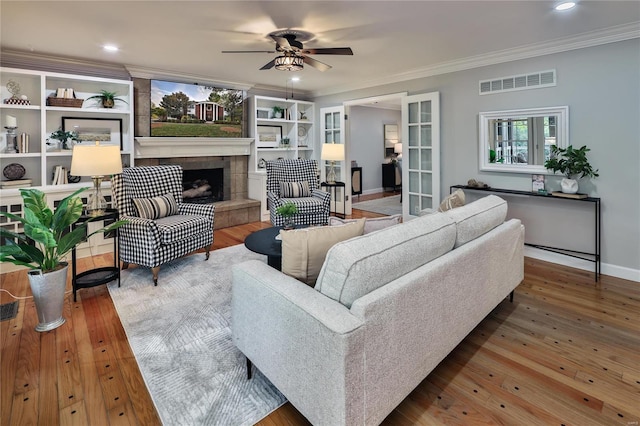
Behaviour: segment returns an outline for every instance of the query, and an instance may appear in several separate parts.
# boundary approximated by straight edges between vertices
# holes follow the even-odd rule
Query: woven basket
[[[85,99],[64,98],[48,97],[47,100],[47,105],[49,106],[64,107],[81,108]]]

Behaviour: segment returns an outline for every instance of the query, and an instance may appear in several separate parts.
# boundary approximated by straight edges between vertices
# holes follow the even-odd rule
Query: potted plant
[[[283,114],[283,110],[281,107],[277,106],[273,106],[272,109],[274,117],[275,118],[282,118]]]
[[[121,98],[116,97],[116,94],[117,93],[105,90],[101,90],[100,94],[89,97],[87,100],[92,99],[96,99],[100,100],[103,108],[113,108],[115,101],[119,101],[127,103],[127,101]]]
[[[68,145],[70,141],[81,142],[78,133],[74,131],[65,131],[60,127],[50,135],[50,138],[60,141],[62,150],[68,150],[72,148]]]
[[[290,202],[286,202],[277,208],[276,212],[284,218],[284,223],[283,228],[287,230],[289,229],[293,229],[295,225],[293,221],[293,216],[298,213],[298,208],[294,203]]]
[[[0,234],[6,241],[0,248],[0,261],[30,268],[28,276],[36,307],[39,323],[35,329],[40,332],[54,329],[66,322],[62,316],[67,277],[68,263],[64,260],[66,255],[78,244],[96,233],[112,231],[127,222],[119,221],[95,231],[87,235],[88,220],[71,229],[81,216],[83,208],[82,199],[76,195],[88,188],[82,188],[60,201],[54,212],[48,207],[44,193],[36,189],[20,189],[24,205],[23,217],[7,212],[0,212],[0,215],[22,224],[25,233],[15,233],[0,227]]]
[[[578,192],[578,184],[577,180],[586,177],[599,177],[598,170],[594,170],[588,161],[586,155],[591,150],[584,146],[576,150],[570,145],[565,149],[552,145],[550,159],[544,163],[544,167],[554,172],[560,172],[566,177],[561,180],[562,192],[572,194]]]

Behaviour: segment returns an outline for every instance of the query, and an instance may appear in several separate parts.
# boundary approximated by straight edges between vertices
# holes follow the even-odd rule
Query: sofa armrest
[[[134,263],[143,262],[139,259],[149,260],[154,258],[154,253],[160,248],[160,232],[156,223],[154,220],[137,217],[127,216],[121,216],[119,220],[126,220],[129,222],[118,229],[118,235],[120,258],[124,261]]]
[[[189,215],[195,215],[209,217],[213,223],[215,208],[215,204],[207,204],[185,203],[179,203],[178,206],[178,214]]]
[[[233,267],[232,311],[232,329],[234,343],[279,390],[314,424],[364,424],[363,386],[364,352],[364,323],[350,313],[346,307],[325,296],[303,283],[283,274],[259,261],[247,261]]]
[[[316,198],[318,198],[328,205],[330,203],[330,199],[331,195],[330,192],[319,189],[314,189],[311,195]]]

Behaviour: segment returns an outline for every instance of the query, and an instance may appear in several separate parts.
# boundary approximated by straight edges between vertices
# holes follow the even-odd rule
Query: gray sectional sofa
[[[258,261],[245,262],[233,268],[232,331],[235,344],[313,425],[375,425],[380,423],[456,346],[479,322],[523,281],[524,228],[518,220],[505,221],[507,206],[505,201],[493,194],[465,206],[442,213],[429,214],[410,221],[339,243],[330,248],[314,289]]]

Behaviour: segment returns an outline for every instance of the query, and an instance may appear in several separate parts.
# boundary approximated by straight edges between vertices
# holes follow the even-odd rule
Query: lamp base
[[[94,185],[93,191],[88,198],[86,209],[86,214],[91,217],[97,217],[105,214],[107,206],[106,200],[103,196],[101,190],[101,184],[104,177],[102,176],[92,176],[92,178]]]
[[[336,175],[334,166],[335,162],[336,161],[331,161],[330,166],[330,168],[327,174],[326,179],[327,183],[331,184],[335,184],[336,180]]]

